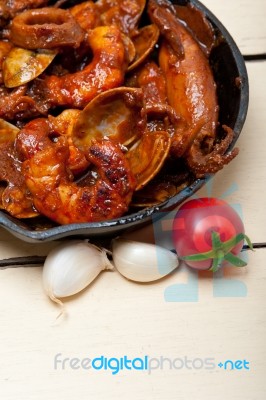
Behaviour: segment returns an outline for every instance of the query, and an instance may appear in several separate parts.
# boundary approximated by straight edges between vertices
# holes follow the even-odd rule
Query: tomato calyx
[[[208,270],[216,273],[222,265],[223,261],[227,261],[231,264],[236,267],[243,267],[247,265],[243,260],[232,253],[231,250],[239,243],[245,239],[250,249],[253,250],[253,246],[248,236],[243,233],[238,234],[227,241],[223,242],[220,239],[220,234],[214,231],[211,232],[212,249],[207,252],[199,253],[181,257],[180,256],[181,260],[188,261],[202,261],[211,259],[213,260],[212,265]]]

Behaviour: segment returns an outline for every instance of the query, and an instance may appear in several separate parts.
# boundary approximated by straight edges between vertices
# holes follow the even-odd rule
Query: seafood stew
[[[216,172],[237,155],[238,149],[232,149],[246,117],[248,98],[248,83],[243,59],[230,35],[214,16],[198,2],[140,1],[129,2],[132,8],[125,8],[126,1],[99,1],[93,2],[41,2],[24,3],[24,10],[4,10],[0,2],[1,34],[0,50],[1,84],[0,112],[1,128],[1,224],[24,240],[48,240],[72,234],[93,235],[112,234],[147,222],[161,210],[168,210],[185,199],[202,185],[210,175]],[[30,39],[20,32],[35,32]]]

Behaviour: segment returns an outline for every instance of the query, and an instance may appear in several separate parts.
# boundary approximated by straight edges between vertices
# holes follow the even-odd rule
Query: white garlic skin
[[[45,261],[43,271],[43,288],[52,300],[73,295],[79,292],[89,285],[99,274],[103,269],[113,269],[112,265],[108,259],[105,251],[85,241],[76,242],[67,242],[53,249],[48,255]]]
[[[179,263],[177,255],[173,253],[169,250],[157,245],[134,241],[121,238],[117,238],[112,241],[112,253],[114,266],[119,272],[123,276],[130,280],[138,282],[150,282],[158,280],[167,275],[177,268]]]

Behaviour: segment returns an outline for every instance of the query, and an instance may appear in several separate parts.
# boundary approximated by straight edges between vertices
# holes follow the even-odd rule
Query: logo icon
[[[199,301],[199,285],[200,281],[199,277],[202,273],[184,266],[182,262],[178,272],[175,276],[178,282],[167,287],[164,292],[164,297],[166,302],[195,302]],[[231,268],[221,268],[216,272],[212,274],[213,297],[225,298],[226,297],[247,297],[247,288],[245,283],[241,281],[241,279],[233,277],[227,270]],[[155,243],[173,250],[174,246],[172,235],[173,225],[173,221],[176,214],[176,210],[169,213],[162,213],[161,218],[157,219],[153,221],[153,228]],[[220,199],[224,199],[239,189],[236,184],[232,184],[222,195]],[[211,197],[214,179],[211,179],[207,182],[206,187],[207,197]],[[238,204],[229,204],[238,214],[242,219],[242,207]],[[241,259],[247,263],[247,252],[241,252]],[[191,198],[198,199],[198,196],[194,194]]]

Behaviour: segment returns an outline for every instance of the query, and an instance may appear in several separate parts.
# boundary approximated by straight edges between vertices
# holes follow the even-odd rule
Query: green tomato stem
[[[213,231],[211,235],[212,245],[212,249],[207,252],[201,253],[180,257],[181,260],[188,261],[202,261],[212,259],[212,267],[208,270],[215,272],[221,267],[224,260],[228,261],[230,263],[234,266],[238,267],[242,267],[247,265],[245,262],[231,252],[234,247],[243,240],[247,240],[246,241],[250,249],[253,250],[253,246],[248,236],[243,233],[238,234],[232,238],[225,242],[221,242],[219,233]]]

